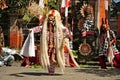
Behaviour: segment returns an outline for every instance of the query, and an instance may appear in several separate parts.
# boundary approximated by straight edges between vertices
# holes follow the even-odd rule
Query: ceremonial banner
[[[69,7],[70,5],[70,0],[66,0],[66,7]]]
[[[20,54],[27,57],[35,57],[35,53],[34,40],[34,36],[33,29],[29,34],[27,38],[24,43],[22,48]]]
[[[105,5],[104,0],[100,0],[100,27],[102,24],[102,19],[103,19],[107,18],[105,16]]]
[[[106,10],[108,11],[108,0],[106,0],[104,1],[105,9]]]
[[[66,7],[66,0],[62,0],[61,8]]]
[[[68,15],[68,8],[70,5],[70,0],[62,0],[61,8],[65,8],[65,17],[69,16]]]
[[[69,7],[70,5],[70,0],[62,0],[61,8],[62,7]]]
[[[44,8],[44,4],[43,0],[39,0],[39,7],[40,5],[43,9]]]

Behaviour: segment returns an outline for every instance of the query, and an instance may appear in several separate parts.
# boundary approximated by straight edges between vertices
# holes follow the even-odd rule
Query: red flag
[[[69,7],[70,5],[70,0],[62,0],[61,8],[62,7]]]
[[[69,7],[70,5],[70,0],[66,0],[66,7]]]

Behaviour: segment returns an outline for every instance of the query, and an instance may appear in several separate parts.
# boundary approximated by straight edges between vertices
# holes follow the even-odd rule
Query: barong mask
[[[54,16],[50,15],[49,14],[48,20],[48,24],[47,22],[48,27],[48,32],[50,29],[49,28],[55,28],[56,23],[55,18]],[[54,32],[54,29],[52,29],[52,32]]]

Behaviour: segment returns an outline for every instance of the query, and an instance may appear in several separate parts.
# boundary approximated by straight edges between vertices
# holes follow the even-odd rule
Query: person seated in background
[[[19,52],[18,54],[16,50],[4,47],[3,46],[1,51],[0,58],[0,66],[5,66],[3,65],[10,66],[11,66],[14,61],[17,60],[22,60],[23,58],[20,54],[19,56]]]

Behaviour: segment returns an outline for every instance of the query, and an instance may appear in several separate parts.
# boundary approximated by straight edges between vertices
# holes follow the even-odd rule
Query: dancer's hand
[[[32,29],[28,29],[30,33],[32,30]]]

